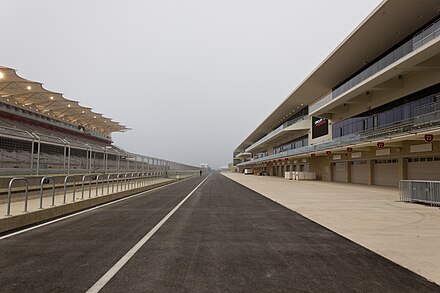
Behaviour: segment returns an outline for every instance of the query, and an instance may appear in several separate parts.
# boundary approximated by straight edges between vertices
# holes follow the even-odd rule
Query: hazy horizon
[[[194,165],[207,162],[214,169],[232,162],[232,152],[310,73],[381,1],[377,0],[359,1],[342,0],[332,1],[201,1],[87,1],[25,0],[1,1],[3,13],[3,34],[0,65],[15,68],[20,76],[43,83],[46,89],[64,93],[66,98],[73,99],[133,129],[125,133],[113,133],[114,143],[129,151]]]

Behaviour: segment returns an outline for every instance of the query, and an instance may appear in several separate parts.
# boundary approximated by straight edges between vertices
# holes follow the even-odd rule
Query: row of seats
[[[108,146],[110,143],[95,139],[87,137],[87,135],[79,133],[77,135],[70,132],[55,128],[50,126],[46,127],[36,124],[31,124],[17,120],[12,119],[8,119],[8,117],[2,117],[0,120],[0,126],[26,131],[41,136],[41,140],[45,140],[60,143],[59,138],[63,138],[70,142],[76,142],[80,141],[89,145],[96,148],[102,148]]]

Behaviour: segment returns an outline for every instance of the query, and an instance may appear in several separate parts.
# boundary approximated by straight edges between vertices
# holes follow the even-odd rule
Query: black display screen
[[[323,118],[319,117],[312,117],[312,139],[320,137],[328,134],[328,119]]]

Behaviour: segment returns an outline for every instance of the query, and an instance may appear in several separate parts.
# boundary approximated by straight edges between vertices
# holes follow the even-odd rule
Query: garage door
[[[345,162],[335,162],[337,163],[333,163],[333,181],[338,182],[346,182],[346,167]]]
[[[302,167],[302,171],[308,172],[309,171],[310,171],[309,163],[304,163]]]
[[[440,181],[440,157],[427,157],[423,158],[407,158],[407,180],[431,180]]]
[[[367,161],[355,161],[351,162],[351,171],[350,169],[351,175],[351,182],[353,183],[368,184],[368,168]]]
[[[398,186],[398,168],[397,159],[393,159],[391,160],[376,160],[374,164],[374,185],[391,186]]]

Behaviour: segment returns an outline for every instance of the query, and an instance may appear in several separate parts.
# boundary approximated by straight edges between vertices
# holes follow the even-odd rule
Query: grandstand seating
[[[83,133],[79,129],[77,132],[56,127],[52,125],[45,125],[40,121],[34,121],[22,117],[14,116],[9,113],[4,113],[0,112],[0,173],[5,174],[16,173],[19,169],[26,174],[36,168],[37,152],[35,143],[39,140],[40,144],[39,165],[39,169],[54,172],[64,172],[68,166],[71,171],[85,172],[86,170],[101,171],[107,166],[108,169],[115,169],[119,166],[125,166],[124,161],[126,157],[118,158],[118,154],[125,154],[126,152],[120,148],[111,145],[111,141],[96,137]],[[107,165],[104,158],[105,152],[108,154]],[[34,144],[34,154],[32,157],[32,144]],[[67,148],[70,148],[70,157],[68,157]]]

